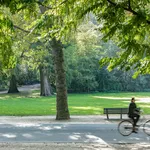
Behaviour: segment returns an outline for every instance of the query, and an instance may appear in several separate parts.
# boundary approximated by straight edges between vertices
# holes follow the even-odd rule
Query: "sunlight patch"
[[[36,127],[41,125],[33,123],[32,123],[19,123],[14,126],[19,127],[29,127],[36,126]]]
[[[17,136],[14,134],[2,134],[3,137],[11,138],[15,138]]]
[[[141,105],[140,103],[140,107],[143,108],[150,108],[150,106],[148,105]]]
[[[74,109],[78,109],[87,110],[92,110],[90,109],[95,110],[100,110],[100,108],[90,107],[71,107]]]
[[[71,139],[74,140],[78,140],[82,137],[78,135],[72,135],[68,137]]]
[[[58,126],[51,127],[49,126],[43,126],[39,127],[39,129],[47,131],[46,130],[58,129],[62,129],[62,127]]]
[[[31,93],[33,94],[29,97],[38,98],[40,97],[40,94],[38,93]]]
[[[120,100],[124,100],[122,99],[127,100],[131,99],[132,98],[124,97],[108,97],[98,96],[94,96],[92,97],[97,98],[109,99]]]
[[[37,129],[46,130],[44,131],[48,130],[52,130],[52,127],[47,127],[49,126],[45,127],[40,127]]]
[[[139,101],[135,101],[140,103],[142,102],[143,103],[150,103],[150,98],[140,98]]]
[[[8,95],[0,97],[0,99],[4,100],[8,100],[10,97],[11,96],[6,96]]]
[[[31,138],[34,137],[30,134],[26,134],[28,133],[22,135],[22,136],[27,138]]]
[[[92,96],[95,98],[110,99],[115,100],[131,100],[131,98],[127,97],[107,97],[103,96],[105,97],[101,96]],[[136,102],[139,103],[143,102],[144,103],[150,103],[150,97],[148,98],[138,98],[140,97],[136,98]],[[122,101],[125,102],[129,102],[127,101]]]
[[[59,126],[55,126],[52,128],[57,129],[61,129],[61,127]]]
[[[85,142],[97,142],[102,144],[106,144],[107,146],[107,143],[105,141],[98,137],[93,135],[86,135],[87,139],[88,138]]]

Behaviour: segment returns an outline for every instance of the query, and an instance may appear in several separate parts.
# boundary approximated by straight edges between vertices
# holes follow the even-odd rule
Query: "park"
[[[62,149],[67,150],[73,149],[90,150],[102,149],[106,150],[131,149],[150,149],[149,123],[150,115],[150,56],[149,36],[150,26],[150,0],[63,0],[0,0],[0,89],[0,150],[8,150],[10,149],[19,150],[19,148],[30,150],[50,150],[48,149],[58,150]],[[137,107],[141,116],[139,122],[143,119],[148,124],[143,124],[143,127],[139,127],[135,133],[129,132],[126,137],[120,131],[118,132],[120,122],[124,120],[129,120],[124,123],[130,123],[130,126],[123,125],[123,130],[129,131],[134,129],[133,119],[130,122],[129,113],[129,107],[132,102],[131,98],[135,98],[135,107]]]

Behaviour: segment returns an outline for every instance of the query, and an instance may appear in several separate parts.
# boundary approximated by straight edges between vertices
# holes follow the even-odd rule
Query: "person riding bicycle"
[[[137,126],[137,123],[140,117],[140,112],[136,105],[135,100],[134,96],[133,98],[132,96],[131,103],[129,105],[129,109],[128,113],[129,119],[130,117],[133,121],[133,132],[138,133],[135,131],[135,127]]]

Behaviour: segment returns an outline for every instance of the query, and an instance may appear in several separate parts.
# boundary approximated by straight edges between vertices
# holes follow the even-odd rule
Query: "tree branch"
[[[117,4],[109,0],[107,0],[108,2],[109,3],[114,6],[117,6]]]
[[[116,6],[122,8],[127,11],[133,14],[134,15],[138,16],[139,15],[140,17],[139,13],[138,13],[131,8],[130,0],[128,0],[129,7],[127,8],[120,5],[116,3],[111,1],[112,0],[107,0],[107,2],[116,7]],[[145,17],[145,21],[149,24],[150,24],[150,20],[147,20]]]
[[[68,1],[69,0],[65,0],[63,1],[58,5],[61,5]]]
[[[62,2],[57,5],[59,6],[53,7],[47,6],[42,3],[43,2],[37,1],[36,2],[36,3],[48,9],[55,9],[61,5],[67,2],[69,0],[66,0],[62,1]]]
[[[15,25],[13,25],[14,27],[15,28],[20,30],[26,33],[30,33],[30,31],[23,29]]]
[[[130,0],[128,0],[128,8],[131,9],[131,4]]]
[[[48,9],[53,9],[53,8],[45,5],[41,2],[40,1],[36,1],[36,3]]]
[[[30,33],[32,32],[28,30],[26,30],[24,29],[15,25],[13,25],[14,27],[15,28],[21,31],[29,34]],[[33,35],[38,36],[40,36],[40,34],[37,34],[33,33]]]

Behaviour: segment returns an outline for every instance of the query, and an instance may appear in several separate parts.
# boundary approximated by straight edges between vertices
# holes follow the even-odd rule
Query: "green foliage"
[[[0,92],[2,90],[6,90],[8,85],[7,84],[7,80],[8,82],[7,78],[8,79],[6,74],[1,72],[0,75]]]
[[[13,58],[13,52],[11,47],[13,42],[12,43],[13,37],[13,27],[12,22],[8,16],[3,14],[7,13],[7,9],[4,9],[4,11],[1,7],[0,10],[0,61],[2,65],[0,66],[3,67],[11,67],[15,64],[12,63],[14,63]]]
[[[97,31],[93,29],[96,27],[92,22],[88,22],[88,23],[83,24],[76,30],[78,31],[74,36],[74,41],[67,46],[64,52],[65,52],[65,60],[66,64],[67,78],[68,88],[70,92],[87,92],[96,90],[96,88],[98,85],[95,74],[96,70],[98,70],[99,66],[98,64],[99,56],[100,51],[99,50],[98,40],[99,36]]]
[[[106,40],[113,39],[122,50],[122,52],[118,54],[116,58],[111,57],[109,64],[109,69],[111,70],[118,66],[127,70],[131,68],[132,65],[135,68],[136,72],[135,74],[144,74],[149,73],[150,68],[148,64],[144,69],[143,67],[149,60],[149,37],[150,27],[149,29],[150,23],[149,10],[150,8],[149,1],[137,0],[132,1],[130,0],[119,1],[117,0],[110,0],[104,1],[90,0],[84,1],[78,0],[74,2],[70,1],[67,1],[69,13],[65,13],[65,5],[62,5],[59,7],[60,11],[66,14],[66,19],[67,23],[64,22],[67,27],[72,27],[71,25],[67,26],[71,19],[76,26],[84,16],[89,13],[94,13],[97,19],[100,23],[100,31],[104,34],[103,39]],[[147,60],[145,63],[145,59]]]
[[[69,0],[65,1],[59,0],[55,1],[45,0],[41,1],[27,0],[14,0],[10,1],[8,0],[6,1],[1,1],[1,5],[5,6],[9,8],[11,12],[16,13],[19,11],[24,11],[24,17],[27,18],[35,17],[39,18],[33,22],[34,23],[27,28],[32,28],[32,32],[40,34],[44,37],[54,36],[60,38],[67,39],[64,37],[68,36],[69,38],[71,32],[78,26],[87,14],[93,13],[96,17],[100,24],[99,28],[103,35],[103,39],[106,40],[113,39],[122,50],[116,58],[111,57],[109,64],[109,70],[113,69],[118,66],[127,70],[133,66],[137,72],[136,71],[135,76],[139,74],[139,73],[144,74],[149,73],[150,68],[148,64],[149,60],[149,34],[150,30],[149,26],[150,24],[149,9],[150,8],[148,0],[126,0],[122,1],[114,0],[109,0],[105,1],[99,0],[75,0],[77,1]],[[8,47],[4,48],[11,49],[11,41],[7,35],[6,42]],[[41,15],[38,13],[41,8],[41,6],[44,7],[44,13]],[[147,67],[142,67],[145,65]]]
[[[94,10],[95,14],[97,17],[99,21],[104,22],[102,27],[101,30],[104,34],[104,39],[108,39],[113,38],[116,42],[121,49],[122,47],[122,52],[117,54],[119,55],[115,58],[111,57],[111,59],[107,58],[103,60],[105,63],[109,63],[108,69],[111,70],[118,66],[121,69],[129,70],[131,68],[136,70],[134,77],[138,77],[136,75],[149,73],[149,66],[147,65],[143,69],[145,57],[146,59],[148,55],[146,52],[150,47],[149,48],[149,43],[147,39],[148,36],[149,38],[149,30],[150,32],[149,23],[148,16],[148,11],[149,7],[148,2],[144,1],[137,1],[133,3],[129,1],[120,2],[116,1],[109,1],[105,4],[105,8],[103,3],[103,6],[101,6],[105,9],[102,11],[98,9]]]
[[[123,72],[124,71],[119,71],[115,68],[111,73],[106,70],[106,67],[104,67],[100,69],[99,66],[99,60],[101,57],[100,65],[102,66],[107,64],[111,61],[116,61],[113,63],[118,63],[119,59],[119,58],[115,60],[110,58],[111,55],[111,57],[115,57],[120,51],[120,50],[112,41],[108,41],[107,43],[100,40],[99,41],[100,36],[98,31],[93,29],[97,28],[97,26],[93,24],[90,22],[81,24],[77,30],[77,32],[74,36],[74,41],[72,38],[72,42],[67,45],[65,45],[65,51],[64,49],[67,75],[67,79],[68,91],[71,92],[81,92],[104,91],[137,91],[148,90],[149,88],[148,84],[144,84],[149,81],[147,76],[141,76],[135,80],[134,80],[130,77],[133,75],[133,71]],[[110,65],[108,69],[112,69]]]

